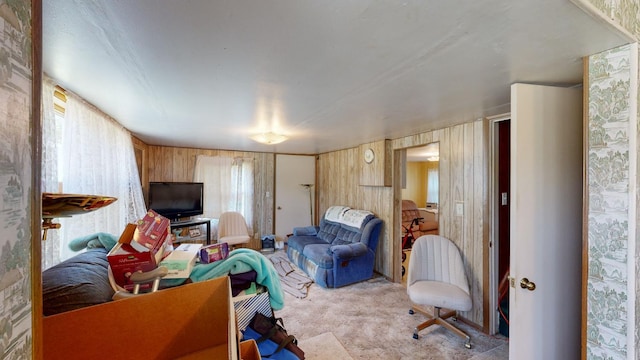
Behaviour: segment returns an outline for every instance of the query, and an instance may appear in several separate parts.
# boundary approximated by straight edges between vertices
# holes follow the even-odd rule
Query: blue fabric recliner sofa
[[[311,277],[319,286],[335,288],[369,279],[373,276],[376,249],[383,222],[372,213],[364,210],[356,210],[341,206],[334,206],[327,209],[318,226],[298,227],[293,229],[293,235],[287,239],[287,254],[290,260]]]

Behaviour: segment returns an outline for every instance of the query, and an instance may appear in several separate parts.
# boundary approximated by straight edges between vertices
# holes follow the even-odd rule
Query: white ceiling
[[[236,0],[232,1],[191,0],[187,1],[157,0],[58,0],[43,2],[43,69],[49,76],[109,114],[148,144],[189,147],[313,154],[352,147],[362,143],[386,138],[392,139],[509,111],[509,85],[515,82],[573,85],[582,82],[582,57],[629,42],[567,0],[399,1]],[[249,139],[250,135],[271,130],[289,135],[290,139],[278,145],[261,145]]]
[[[415,147],[407,149],[406,154],[406,160],[409,162],[419,162],[430,161],[430,159],[437,158],[439,157],[439,145],[438,141],[433,143],[430,143],[425,146]]]

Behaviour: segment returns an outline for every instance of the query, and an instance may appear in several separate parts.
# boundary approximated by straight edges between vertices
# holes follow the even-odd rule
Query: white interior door
[[[582,198],[583,185],[582,176],[583,163],[582,156],[582,89],[520,84],[514,84],[511,88],[511,192],[512,196],[511,217],[510,300],[509,359],[578,359],[580,355]],[[535,284],[535,289],[522,288],[520,282],[531,287]]]
[[[275,196],[275,222],[276,236],[277,240],[283,240],[287,234],[291,233],[294,227],[311,225],[312,221],[312,209],[314,208],[315,190],[315,156],[297,155],[285,155],[277,154],[276,159]]]

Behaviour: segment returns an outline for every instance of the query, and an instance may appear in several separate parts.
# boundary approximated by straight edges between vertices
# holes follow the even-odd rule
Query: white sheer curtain
[[[250,234],[252,233],[253,205],[253,158],[238,158],[197,155],[194,173],[194,182],[204,182],[204,216],[216,219],[225,211],[236,211],[241,213],[247,222]]]
[[[248,223],[250,235],[252,232],[253,207],[254,183],[253,158],[235,158],[232,168],[232,187],[231,192],[233,196],[230,208],[235,209],[235,211],[242,213]]]
[[[194,173],[194,181],[204,183],[204,216],[211,218],[218,218],[222,212],[228,211],[231,195],[231,170],[233,162],[233,158],[227,157],[216,157],[197,155]]]
[[[76,238],[100,232],[104,232],[119,235],[127,224],[143,217],[146,211],[130,133],[120,125],[94,107],[72,94],[67,94],[66,109],[63,122],[63,129],[58,146],[58,157],[62,160],[57,171],[62,182],[62,192],[67,193],[101,195],[118,197],[118,202],[90,213],[59,219],[62,229],[49,231],[47,242],[54,231],[60,237],[57,250],[55,244],[47,245],[54,254],[47,254],[47,263],[42,266],[46,268],[75,255],[68,247],[68,243]],[[58,163],[45,154],[42,167],[54,166]],[[43,124],[43,140],[52,137],[47,131],[49,124]],[[58,190],[44,186],[43,189]],[[43,104],[47,107],[46,101],[43,97]],[[45,122],[49,121],[45,115]]]
[[[58,172],[59,146],[61,137],[59,129],[60,129],[59,118],[55,113],[53,96],[55,88],[55,83],[49,78],[43,75],[42,92],[42,155],[41,178],[41,192],[58,192],[59,180]],[[60,262],[60,234],[58,230],[47,231],[47,240],[42,242],[42,265],[43,269],[47,268],[59,262]]]
[[[429,167],[427,173],[428,182],[427,191],[428,189],[427,198],[427,202],[432,203],[439,203],[439,171],[437,163],[435,167]]]

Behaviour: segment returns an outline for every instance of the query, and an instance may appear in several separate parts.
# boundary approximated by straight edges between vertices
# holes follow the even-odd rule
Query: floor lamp
[[[312,227],[314,225],[313,216],[312,195],[311,188],[315,185],[313,184],[299,184],[303,187],[308,191],[309,195],[309,199],[310,219],[310,223]]]

